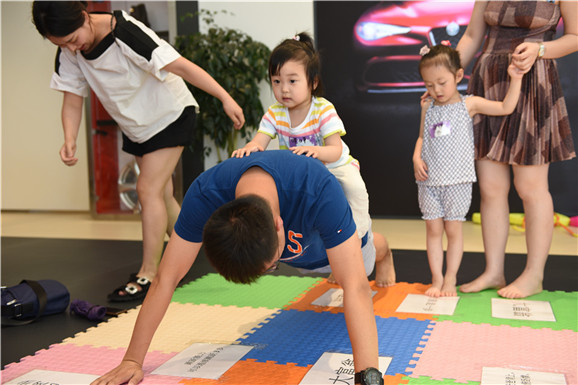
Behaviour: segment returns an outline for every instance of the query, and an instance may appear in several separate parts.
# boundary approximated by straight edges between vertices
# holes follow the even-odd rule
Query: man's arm
[[[355,232],[349,239],[337,246],[327,250],[328,255],[333,275],[344,291],[344,312],[354,357],[355,371],[359,372],[369,367],[378,368],[378,340],[371,291],[365,272],[361,247],[361,242]]]
[[[95,381],[90,385],[115,384],[127,383],[131,385],[136,384],[143,379],[142,364],[152,339],[169,305],[176,286],[192,265],[196,258],[201,247],[201,243],[194,243],[186,241],[173,232],[162,258],[157,275],[153,281],[137,318],[129,346],[122,361],[117,367]]]

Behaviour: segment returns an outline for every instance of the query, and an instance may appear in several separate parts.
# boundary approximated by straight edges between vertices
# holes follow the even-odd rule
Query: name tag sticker
[[[429,129],[431,139],[432,138],[436,138],[448,135],[452,134],[451,133],[451,123],[448,121],[444,121],[439,123],[433,124]]]

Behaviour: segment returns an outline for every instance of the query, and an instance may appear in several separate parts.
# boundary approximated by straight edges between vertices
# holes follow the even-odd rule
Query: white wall
[[[14,2],[0,1],[1,13],[1,79],[2,95],[1,140],[2,160],[1,173],[2,191],[1,206],[2,210],[69,210],[90,211],[88,162],[85,130],[81,130],[78,140],[78,151],[79,163],[73,167],[66,167],[61,163],[58,153],[63,141],[60,120],[61,94],[48,88],[54,61],[55,47],[40,37],[31,21],[31,2]],[[272,1],[268,2],[220,1],[200,1],[198,7],[217,11],[226,10],[233,15],[217,15],[216,22],[220,25],[241,30],[272,48],[282,40],[301,31],[308,31],[313,35],[313,0],[294,2]],[[261,92],[264,108],[268,107],[274,100],[268,84],[264,83]],[[216,164],[215,150],[205,163],[205,169]],[[156,16],[149,11],[149,18],[152,23]],[[87,127],[83,121],[81,127]]]
[[[31,2],[11,2],[1,1],[1,33],[2,67],[1,71],[2,103],[1,129],[2,139],[1,149],[2,153],[1,180],[2,195],[1,208],[8,210],[89,210],[90,206],[87,154],[85,130],[82,129],[78,140],[78,164],[73,167],[67,167],[60,161],[59,152],[63,142],[60,114],[62,94],[49,88],[49,84],[54,65],[56,46],[45,40],[39,35],[31,21]],[[86,127],[83,120],[81,127]]]

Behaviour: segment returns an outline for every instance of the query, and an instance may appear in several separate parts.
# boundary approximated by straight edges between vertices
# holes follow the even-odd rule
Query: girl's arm
[[[234,157],[241,158],[254,152],[264,151],[268,146],[271,140],[270,136],[261,132],[257,132],[254,138],[249,142],[242,148],[234,151],[230,157]]]
[[[427,101],[424,103],[422,103],[422,109],[421,116],[420,129],[419,136],[416,143],[413,156],[414,172],[415,179],[419,181],[423,181],[427,180],[427,165],[423,160],[421,156],[423,141],[424,129],[425,115],[431,101]]]
[[[484,19],[484,13],[487,5],[487,1],[476,1],[472,12],[470,21],[464,34],[458,43],[456,48],[460,55],[463,68],[466,68],[470,63],[479,49],[485,37],[487,26]]]
[[[541,58],[548,59],[556,59],[578,51],[578,2],[574,1],[560,1],[560,7],[562,16],[564,23],[564,34],[558,39],[542,43],[544,46],[544,54]],[[529,71],[539,56],[540,42],[524,42],[516,47],[513,54],[512,59],[515,65],[523,72]]]
[[[494,116],[510,115],[515,109],[518,102],[521,91],[521,87],[523,74],[512,62],[507,69],[510,76],[510,82],[508,91],[503,101],[491,101],[481,97],[473,96],[466,99],[466,103],[470,116],[474,116],[477,113]]]
[[[166,65],[163,69],[179,76],[194,86],[204,91],[217,98],[222,102],[224,111],[230,117],[234,124],[235,129],[240,129],[245,122],[245,120],[242,109],[211,75],[208,74],[205,70],[183,57],[181,57],[176,60]]]
[[[325,163],[332,163],[338,161],[342,154],[342,141],[339,133],[335,133],[324,139],[324,146],[299,146],[290,148],[296,155],[305,155],[308,157],[316,158]]]
[[[62,124],[64,132],[64,143],[60,150],[60,155],[61,159],[66,165],[71,166],[75,165],[79,161],[75,156],[77,146],[76,145],[82,115],[83,97],[69,92],[63,92],[63,101],[61,115]]]

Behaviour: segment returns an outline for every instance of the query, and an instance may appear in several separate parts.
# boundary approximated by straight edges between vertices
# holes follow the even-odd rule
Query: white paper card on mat
[[[428,314],[453,315],[460,297],[442,297],[436,298],[425,295],[412,294],[408,294],[396,311],[399,312]]]
[[[74,373],[43,370],[37,370],[37,369],[29,372],[4,384],[5,385],[11,385],[24,384],[31,385],[35,384],[64,385],[76,385],[89,384],[98,378],[98,375],[94,375]]]
[[[488,367],[482,367],[482,376],[480,385],[538,385],[567,385],[564,374],[560,373],[552,373],[521,370],[515,370],[506,368]]]
[[[339,307],[343,307],[343,289],[333,289],[329,289],[329,290],[312,302],[312,305],[320,306]],[[372,291],[372,298],[378,292],[376,291]]]
[[[300,385],[320,385],[331,384],[354,385],[354,373],[353,354],[333,353],[325,352],[317,361],[311,369],[307,373],[300,383]],[[379,357],[379,369],[382,373],[385,373],[392,360],[392,357]]]
[[[492,298],[492,317],[497,318],[523,320],[556,322],[550,303],[546,301],[532,301],[520,299],[516,300],[496,298]]]
[[[223,374],[253,348],[252,346],[202,343],[196,343],[185,349],[153,371],[152,374],[192,378],[218,379]]]

